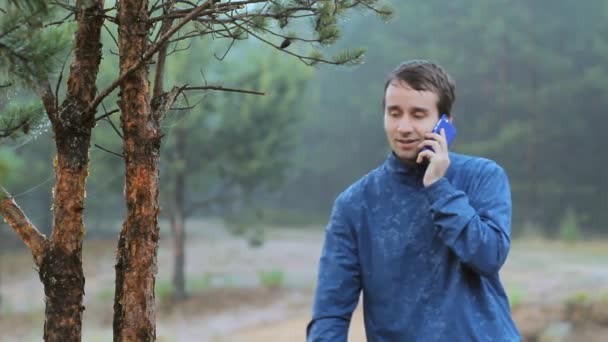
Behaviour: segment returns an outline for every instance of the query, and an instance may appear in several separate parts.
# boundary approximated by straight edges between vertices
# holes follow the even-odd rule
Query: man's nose
[[[405,134],[409,133],[413,131],[413,127],[409,119],[407,118],[403,118],[399,121],[398,125],[397,130],[400,134]]]

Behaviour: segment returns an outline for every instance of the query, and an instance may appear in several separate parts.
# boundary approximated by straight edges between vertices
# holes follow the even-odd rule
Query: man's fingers
[[[416,163],[421,163],[425,158],[429,160],[430,162],[430,160],[434,154],[434,152],[429,150],[424,150],[419,153],[417,159]]]
[[[442,139],[439,141],[442,146],[446,152],[448,149],[447,142],[447,138],[444,127],[440,131]]]
[[[439,147],[440,145],[441,147],[442,152],[443,150],[447,151],[448,149],[447,144],[447,140],[445,132],[445,129],[441,128],[441,134],[434,133],[430,132],[425,134],[425,140],[423,141],[435,141],[439,143]],[[440,150],[434,150],[437,152]]]
[[[439,151],[440,151],[441,145],[438,141],[432,140],[425,140],[419,144],[419,148],[423,148],[425,146],[432,148],[436,153]]]

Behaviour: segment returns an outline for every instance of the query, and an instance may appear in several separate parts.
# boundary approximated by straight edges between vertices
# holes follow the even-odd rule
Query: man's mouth
[[[405,149],[411,149],[417,147],[417,146],[419,143],[420,142],[416,139],[395,139],[399,147]]]

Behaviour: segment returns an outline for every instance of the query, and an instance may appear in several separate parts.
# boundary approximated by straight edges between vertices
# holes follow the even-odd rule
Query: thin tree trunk
[[[45,310],[44,341],[81,341],[81,334],[84,288],[85,281],[82,266],[82,243],[85,231],[83,216],[86,179],[88,174],[88,153],[92,129],[94,125],[94,112],[86,110],[96,93],[95,83],[101,58],[101,29],[104,19],[103,0],[84,3],[77,1],[77,7],[81,9],[76,14],[78,26],[75,38],[74,53],[67,85],[67,93],[65,99],[59,108],[48,81],[42,82],[39,92],[52,125],[57,151],[55,162],[55,171],[56,181],[53,191],[53,229],[49,240],[34,227],[8,193],[2,188],[0,211],[7,222],[18,234],[31,251],[44,287],[46,305]]]
[[[153,116],[150,104],[150,85],[147,65],[144,63],[126,77],[120,86],[120,96],[121,122],[124,135],[123,151],[126,165],[126,179],[125,196],[127,209],[125,222],[120,233],[117,252],[116,283],[113,326],[114,330],[114,341],[154,341],[156,337],[155,324],[156,309],[154,288],[157,267],[156,260],[159,235],[158,218],[159,211],[158,194],[158,161],[161,138],[161,133],[158,120]],[[137,63],[146,51],[148,35],[148,1],[125,0],[120,2],[118,9],[120,65],[121,74]]]
[[[185,274],[184,270],[185,262],[185,210],[184,206],[185,186],[185,170],[187,166],[185,164],[176,171],[175,182],[175,203],[172,224],[172,230],[174,237],[174,272],[173,277],[174,293],[175,299],[180,300],[187,297],[185,286]],[[176,143],[176,160],[181,163],[185,163],[185,129],[181,128],[175,129]]]

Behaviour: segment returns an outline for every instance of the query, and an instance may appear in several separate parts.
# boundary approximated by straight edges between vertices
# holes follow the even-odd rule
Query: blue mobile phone
[[[432,132],[434,133],[441,134],[440,131],[443,128],[445,131],[448,147],[450,147],[457,133],[456,128],[450,123],[446,114],[442,114],[438,122],[434,128]],[[424,150],[428,149],[432,150],[432,148],[426,146],[422,149]]]

